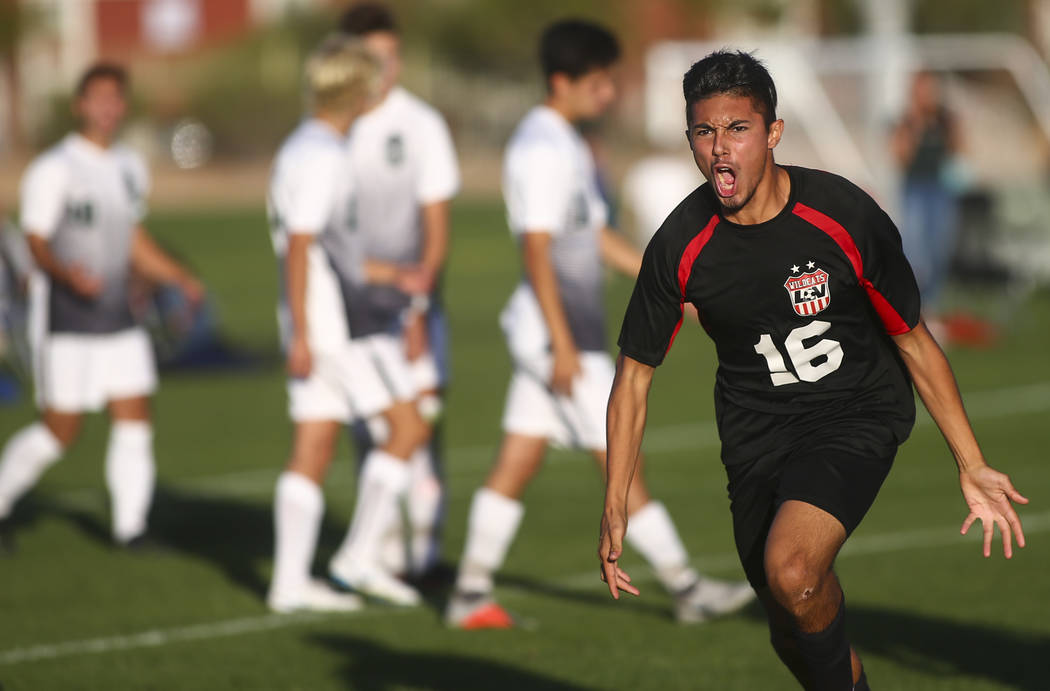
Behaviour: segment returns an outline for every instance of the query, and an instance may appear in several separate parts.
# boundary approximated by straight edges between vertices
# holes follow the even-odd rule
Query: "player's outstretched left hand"
[[[961,489],[970,512],[962,524],[961,533],[966,534],[973,523],[979,519],[982,523],[984,536],[983,545],[983,555],[990,558],[995,526],[998,526],[1003,543],[1004,556],[1008,559],[1012,557],[1012,542],[1015,537],[1019,547],[1026,546],[1021,522],[1011,502],[1019,504],[1027,504],[1029,500],[1017,491],[1007,475],[985,465],[980,467],[960,472],[960,481]]]
[[[603,515],[601,523],[598,555],[600,560],[602,580],[607,583],[610,593],[614,599],[619,599],[619,594],[621,590],[636,596],[640,594],[639,590],[631,584],[631,578],[618,564],[618,560],[622,553],[622,544],[626,531],[627,524],[626,517],[620,513],[607,511]]]

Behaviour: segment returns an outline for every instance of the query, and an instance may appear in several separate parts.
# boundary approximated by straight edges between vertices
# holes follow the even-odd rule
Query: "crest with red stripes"
[[[831,299],[829,274],[821,268],[813,269],[813,263],[809,262],[808,266],[811,270],[805,273],[789,276],[784,285],[789,295],[793,309],[799,316],[812,316],[827,308]],[[792,268],[793,273],[799,270],[797,266]]]

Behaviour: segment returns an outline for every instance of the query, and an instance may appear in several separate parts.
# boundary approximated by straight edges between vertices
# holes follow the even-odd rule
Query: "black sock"
[[[805,660],[801,655],[795,640],[790,629],[777,628],[771,622],[770,627],[770,641],[779,658],[794,676],[803,688],[809,688],[811,685],[808,679],[808,667]]]
[[[841,603],[834,619],[825,630],[814,633],[806,633],[796,629],[791,633],[799,654],[805,663],[809,683],[806,687],[808,691],[852,691],[853,685],[850,649],[845,630],[844,599]]]

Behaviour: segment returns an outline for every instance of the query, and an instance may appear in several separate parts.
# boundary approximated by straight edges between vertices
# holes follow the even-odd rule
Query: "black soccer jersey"
[[[624,319],[618,345],[626,356],[655,367],[662,362],[681,324],[683,303],[694,303],[717,351],[716,402],[774,416],[813,415],[814,424],[820,423],[820,411],[848,408],[886,414],[895,419],[899,441],[904,441],[914,418],[914,402],[909,378],[889,335],[906,333],[918,324],[920,303],[915,277],[903,253],[899,233],[885,212],[864,192],[845,179],[826,172],[787,166],[792,188],[785,209],[765,223],[745,226],[726,221],[709,185],[699,187],[672,212],[646,249],[641,271]]]

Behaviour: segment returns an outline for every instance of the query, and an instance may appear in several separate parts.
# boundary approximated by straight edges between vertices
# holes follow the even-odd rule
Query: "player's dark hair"
[[[595,23],[584,20],[569,19],[556,22],[548,26],[542,33],[539,48],[539,57],[544,76],[547,81],[555,73],[564,73],[572,79],[576,79],[593,70],[608,67],[619,59],[621,52],[619,43],[614,35],[605,28]]]
[[[352,5],[342,16],[339,23],[339,30],[345,34],[357,37],[362,37],[372,33],[383,32],[398,33],[398,26],[393,13],[386,5],[376,2],[362,2]]]
[[[88,68],[80,77],[77,82],[74,94],[77,99],[83,97],[87,90],[94,81],[108,79],[115,81],[123,92],[127,90],[129,80],[127,72],[123,67],[115,63],[99,62]]]
[[[719,50],[712,53],[692,65],[683,77],[683,90],[686,103],[686,115],[688,120],[694,104],[709,97],[721,94],[750,97],[757,112],[762,113],[767,129],[776,119],[777,94],[773,80],[763,63],[750,54],[742,51]]]

